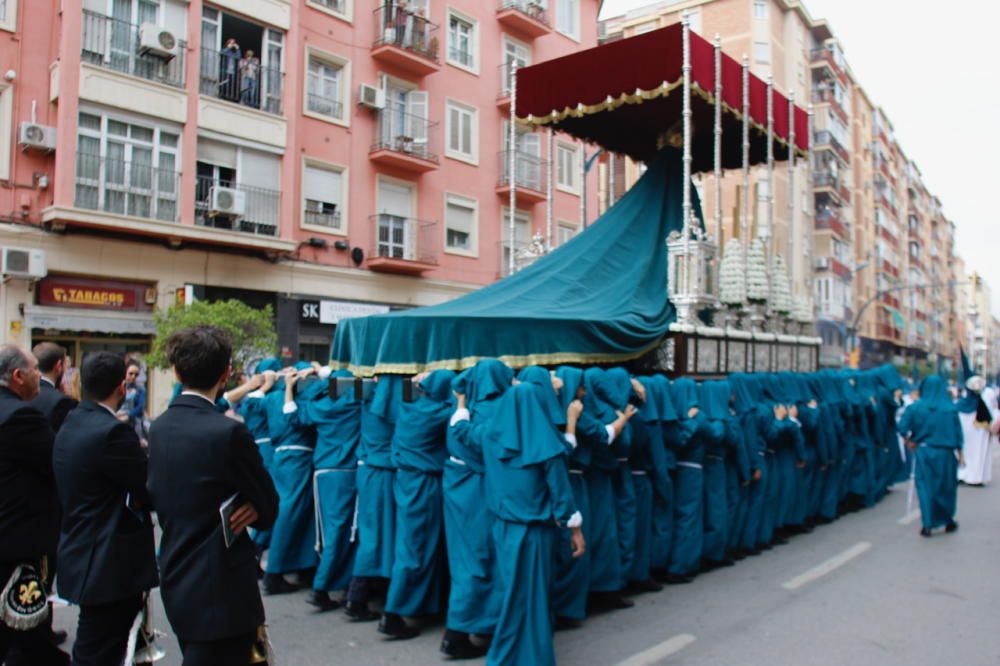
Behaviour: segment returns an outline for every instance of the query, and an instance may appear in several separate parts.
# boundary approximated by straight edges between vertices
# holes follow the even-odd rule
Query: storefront
[[[330,347],[336,328],[337,323],[344,319],[390,312],[390,305],[303,297],[278,297],[278,335],[282,358],[290,360],[315,361],[326,365],[330,358]]]

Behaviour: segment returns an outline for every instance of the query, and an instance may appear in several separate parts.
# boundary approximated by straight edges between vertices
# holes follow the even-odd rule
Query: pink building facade
[[[582,168],[595,149],[556,135],[518,132],[514,144],[516,219],[513,251],[509,239],[509,69],[596,45],[598,0],[388,0],[384,3],[355,0],[84,0],[80,2],[5,0],[0,21],[0,242],[10,259],[1,307],[6,339],[30,345],[46,338],[63,342],[76,357],[92,348],[144,351],[151,340],[153,310],[193,298],[234,298],[277,309],[281,353],[288,358],[323,358],[339,318],[392,308],[438,303],[489,283],[507,273],[512,250],[517,267],[531,259],[531,242],[556,246],[597,216],[597,169]]]

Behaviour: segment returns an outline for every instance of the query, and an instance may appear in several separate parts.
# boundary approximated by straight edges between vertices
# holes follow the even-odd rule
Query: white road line
[[[862,541],[843,552],[829,559],[817,566],[783,583],[782,587],[789,590],[795,590],[830,573],[846,564],[871,548],[872,544],[868,542]]]
[[[908,513],[903,517],[896,522],[901,525],[908,525],[914,522],[920,518],[921,514],[919,509],[914,509]]]
[[[696,641],[695,636],[688,634],[679,634],[642,652],[638,653],[618,663],[617,666],[651,666],[671,655],[675,654],[686,647]]]

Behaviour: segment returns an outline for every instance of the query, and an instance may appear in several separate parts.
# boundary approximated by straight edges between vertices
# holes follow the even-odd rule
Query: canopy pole
[[[508,233],[509,251],[508,264],[508,275],[513,275],[515,267],[515,241],[516,233],[515,229],[516,209],[516,103],[517,91],[516,87],[517,65],[516,59],[510,61],[510,93],[511,99],[510,110],[508,167],[509,171],[508,176],[509,190]]]
[[[685,259],[683,263],[683,293],[685,297],[690,297],[692,292],[690,263],[691,259],[689,243],[690,239],[691,215],[692,202],[690,188],[692,155],[691,148],[692,137],[691,124],[691,74],[692,70],[690,48],[690,16],[685,10],[682,20],[683,50],[683,91],[682,95],[683,145],[682,207],[684,250]]]
[[[587,222],[587,170],[586,166],[587,158],[585,144],[580,144],[580,175],[581,179],[580,194],[580,207],[581,229],[586,229],[588,225]]]
[[[548,130],[548,156],[546,194],[546,233],[547,243],[546,247],[547,251],[551,251],[553,246],[553,220],[554,212],[553,189],[553,172],[555,161],[554,156],[554,132],[550,127]]]
[[[742,182],[741,233],[742,247],[745,261],[747,260],[749,245],[749,229],[750,225],[749,212],[750,199],[749,190],[750,183],[749,160],[750,141],[749,140],[749,58],[745,53],[742,58]]]
[[[807,120],[806,133],[807,137],[806,184],[809,205],[804,212],[805,232],[807,241],[806,246],[806,264],[805,269],[808,280],[809,296],[814,309],[812,313],[814,322],[816,315],[815,310],[817,300],[812,298],[815,291],[815,238],[814,227],[815,223],[814,198],[812,191],[813,145],[813,106],[810,102],[807,108]]]
[[[721,36],[716,32],[714,40],[715,74],[714,160],[714,170],[715,190],[714,194],[715,216],[715,230],[716,242],[722,248],[722,166],[721,161],[722,127],[722,57]]]
[[[767,220],[766,255],[769,276],[768,285],[768,303],[771,304],[774,296],[773,290],[774,284],[773,266],[774,258],[774,241],[776,234],[774,228],[774,171],[773,148],[774,133],[773,98],[773,76],[768,76],[767,85],[767,141],[766,164],[768,185],[767,190]]]
[[[794,280],[796,263],[795,248],[795,202],[796,198],[795,181],[795,115],[794,92],[790,92],[788,96],[789,127],[788,142],[788,214],[789,234],[788,263],[794,290],[798,291],[799,283]]]
[[[606,209],[610,209],[615,204],[615,154],[608,152],[608,182],[607,205]]]

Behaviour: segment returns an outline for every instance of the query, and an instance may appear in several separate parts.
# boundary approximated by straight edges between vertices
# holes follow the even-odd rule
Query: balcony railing
[[[307,109],[311,112],[337,119],[343,119],[343,104],[335,99],[311,93],[307,93]]]
[[[81,61],[126,74],[181,88],[185,86],[185,64],[186,42],[178,40],[173,51],[175,55],[171,58],[140,52],[140,26],[88,10],[83,10],[81,50]]]
[[[540,157],[532,154],[515,151],[514,160],[515,185],[519,188],[525,188],[540,192],[545,192],[544,163]],[[498,154],[500,175],[498,184],[501,188],[511,185],[510,170],[511,151],[502,151]]]
[[[262,66],[256,57],[251,61],[244,58],[238,58],[228,52],[203,48],[201,53],[200,90],[202,94],[278,115],[282,114],[283,73],[276,68]]]
[[[171,222],[178,221],[178,196],[180,185],[180,172],[171,170],[155,168],[148,164],[103,158],[97,155],[78,153],[76,157],[76,178],[75,205],[80,208]]]
[[[438,60],[439,41],[435,34],[438,26],[419,14],[391,4],[386,4],[375,9],[375,47],[390,45],[415,53],[434,62]]]
[[[502,99],[510,97],[511,92],[510,87],[510,80],[512,63],[508,62],[505,62],[499,66],[500,80],[500,87],[497,98]],[[525,65],[518,65],[518,70]]]
[[[844,147],[834,136],[829,130],[820,130],[815,133],[814,142],[817,149],[829,145],[842,161],[845,165],[849,163],[849,155]]]
[[[267,236],[277,236],[280,217],[280,191],[234,183],[205,176],[197,176],[196,186],[195,217],[198,225],[225,229]],[[228,188],[242,193],[244,203],[242,215],[212,209],[212,192],[217,188]]]
[[[451,47],[448,50],[448,60],[464,67],[471,68],[475,66],[474,53],[470,50],[464,50],[459,48]]]
[[[378,112],[379,130],[371,151],[388,150],[437,163],[440,158],[432,149],[435,143],[438,124],[418,116],[404,112],[397,108],[387,108]]]
[[[844,238],[849,238],[849,233],[846,226],[837,215],[830,213],[821,213],[816,215],[815,224],[816,229],[829,229]]]
[[[539,258],[545,254],[542,236],[536,236],[532,241],[515,240],[513,245],[514,251],[514,273],[522,270],[530,265]],[[508,239],[500,241],[498,254],[500,261],[498,276],[503,277],[511,276],[510,263],[510,241]],[[508,232],[506,219],[503,223],[503,233],[505,237]]]
[[[831,107],[844,124],[848,124],[850,121],[847,113],[840,101],[837,98],[833,91],[827,88],[813,90],[811,97],[813,102],[819,104],[826,103]]]
[[[336,230],[341,228],[340,223],[341,215],[339,210],[329,213],[305,210],[303,223],[315,226],[325,227]]]
[[[347,0],[310,0],[312,3],[320,5],[337,13],[346,14],[346,6]]]
[[[370,255],[372,257],[430,264],[437,264],[437,247],[435,230],[437,226],[436,222],[399,216],[386,213],[382,213],[371,217],[375,233],[374,246]]]
[[[512,9],[516,10],[547,26],[551,26],[548,16],[547,10],[543,3],[533,0],[500,0],[498,7],[498,11],[502,11]]]

